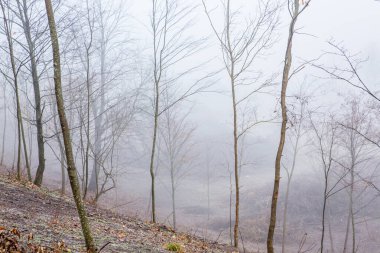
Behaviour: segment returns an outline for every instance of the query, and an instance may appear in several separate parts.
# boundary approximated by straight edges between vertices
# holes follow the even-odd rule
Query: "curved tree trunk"
[[[271,206],[270,224],[269,225],[267,241],[267,247],[268,253],[274,253],[273,241],[275,229],[276,221],[277,205],[279,192],[280,182],[281,161],[286,137],[287,120],[286,97],[286,93],[288,85],[289,80],[289,76],[292,63],[292,47],[293,37],[295,30],[295,24],[297,20],[299,13],[299,0],[294,0],[294,9],[289,31],[286,53],[285,58],[285,62],[283,71],[281,93],[281,108],[282,122],[281,126],[280,139],[275,162],[275,176],[274,183]]]

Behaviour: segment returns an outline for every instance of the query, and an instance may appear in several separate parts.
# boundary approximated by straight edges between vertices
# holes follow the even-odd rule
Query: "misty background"
[[[176,75],[194,66],[200,66],[176,81],[168,100],[181,94],[199,80],[205,89],[171,106],[172,117],[186,125],[187,133],[191,133],[185,145],[185,156],[177,175],[176,192],[177,228],[182,231],[187,231],[209,239],[230,243],[234,199],[233,170],[233,131],[230,87],[220,51],[221,47],[214,34],[200,1],[177,1],[178,5],[191,6],[189,26],[184,32],[189,38],[202,41],[201,48],[185,59],[173,64],[165,75]],[[129,1],[108,0],[100,2],[106,13],[118,12],[116,16],[105,16],[105,23],[110,25],[110,42],[105,63],[107,70],[106,105],[104,120],[111,131],[107,138],[117,135],[107,169],[113,175],[105,185],[113,188],[98,198],[99,205],[123,214],[134,215],[148,221],[151,214],[149,167],[152,131],[152,62],[151,1]],[[266,121],[256,125],[245,134],[240,153],[242,164],[239,169],[241,197],[241,235],[244,248],[264,251],[273,185],[274,164],[280,133],[280,111],[279,102],[281,76],[290,20],[286,5],[279,2],[278,22],[273,35],[273,45],[255,60],[249,71],[254,75],[260,72],[260,80],[274,76],[273,82],[261,92],[253,95],[240,111],[241,120]],[[345,64],[342,59],[325,53],[332,50],[329,41],[339,44],[362,59],[359,70],[371,90],[379,91],[380,67],[380,3],[372,0],[314,0],[298,20],[293,49],[293,68],[313,59],[320,65],[337,66]],[[83,150],[81,138],[87,134],[81,127],[85,114],[85,50],[83,45],[88,45],[89,32],[86,19],[88,9],[85,1],[70,0],[63,3],[55,2],[62,54],[64,93],[78,170],[82,176]],[[323,172],[311,125],[306,122],[303,127],[305,133],[302,137],[289,198],[288,238],[289,250],[297,250],[306,233],[306,247],[317,251],[320,238],[323,191]],[[346,123],[352,101],[357,101],[364,113],[371,114],[371,133],[377,141],[379,123],[373,99],[368,94],[332,78],[308,63],[289,83],[289,110],[296,114],[300,108],[295,96],[301,94],[308,96],[307,111],[315,113],[312,118],[319,124],[331,114],[340,122]],[[57,190],[61,188],[61,165],[54,121],[52,68],[49,64],[50,50],[46,45],[42,47],[38,65],[43,107],[46,167],[43,184]],[[376,236],[380,231],[380,224],[377,211],[380,206],[377,189],[364,186],[365,182],[357,185],[357,238],[358,252],[375,252],[380,245],[380,240]],[[156,176],[156,204],[158,222],[172,226],[172,206],[170,172],[165,149],[165,119],[160,119],[155,168]],[[1,80],[3,86],[1,98],[7,102],[1,109],[1,122],[6,122],[3,166],[8,171],[13,171],[15,164],[17,137],[13,89],[2,75]],[[23,115],[33,176],[38,165],[36,135],[33,123],[33,91],[26,63],[19,77]],[[333,235],[336,249],[340,250],[345,238],[348,200],[346,188],[329,199],[329,225]],[[365,148],[365,160],[360,168],[361,177],[370,178],[372,183],[379,183],[379,149],[369,144]],[[98,46],[95,45],[89,61],[91,81],[94,85],[92,102],[96,108],[100,95],[96,85],[100,82]],[[238,11],[242,21],[256,15],[258,6],[254,1],[232,0],[232,8]],[[207,5],[218,31],[223,28],[223,12],[221,0],[207,0]],[[284,194],[287,178],[283,169],[281,180],[278,215],[279,220],[275,238],[276,246],[280,246]],[[289,167],[293,159],[292,124],[283,156],[283,167]],[[0,56],[3,73],[8,67],[6,54]],[[22,41],[22,31],[14,25],[14,36]],[[38,16],[41,3],[37,3],[32,15]],[[22,61],[23,48],[16,42],[16,47]],[[47,39],[42,35],[36,40],[42,43]],[[90,134],[93,141],[95,132],[92,124]],[[1,38],[2,50],[6,47],[5,39]],[[90,154],[90,169],[94,165]],[[242,90],[241,97],[250,91]],[[342,140],[348,133],[341,132]],[[95,150],[94,140],[90,150]],[[93,41],[100,39],[97,33]]]

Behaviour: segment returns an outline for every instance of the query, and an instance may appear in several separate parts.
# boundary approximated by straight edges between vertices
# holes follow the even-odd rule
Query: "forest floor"
[[[81,228],[74,203],[68,196],[62,196],[56,192],[52,192],[44,188],[39,188],[27,182],[20,182],[0,174],[0,252],[11,252],[2,250],[2,246],[14,244],[19,248],[19,252],[85,252]],[[148,223],[137,219],[118,215],[109,211],[87,204],[87,210],[91,227],[98,247],[106,246],[100,252],[167,252],[168,245],[181,245],[181,252],[195,253],[200,252],[233,252],[233,249],[215,242],[210,242],[188,234],[174,232],[171,228],[164,225]],[[45,251],[38,251],[42,246]]]

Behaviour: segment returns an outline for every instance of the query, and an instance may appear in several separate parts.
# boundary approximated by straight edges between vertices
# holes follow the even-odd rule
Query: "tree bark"
[[[158,122],[159,92],[159,88],[157,83],[155,84],[156,88],[155,108],[154,119],[154,126],[153,133],[152,146],[150,162],[150,166],[151,184],[151,192],[152,218],[152,222],[156,223],[156,219],[155,200],[155,181],[154,166],[154,162],[156,146],[157,132],[158,126]]]
[[[285,57],[285,62],[283,72],[281,92],[281,110],[282,120],[280,136],[280,140],[277,152],[275,163],[275,175],[271,207],[270,222],[268,231],[267,244],[267,249],[268,253],[274,253],[273,241],[275,229],[276,221],[276,217],[278,197],[279,193],[280,182],[281,162],[286,136],[287,120],[286,97],[286,93],[289,80],[289,76],[292,62],[292,47],[293,37],[295,30],[295,25],[299,12],[299,4],[298,0],[294,0],[294,9],[290,25],[286,52]]]
[[[21,134],[23,146],[24,152],[25,165],[26,165],[28,179],[31,183],[32,182],[32,178],[31,173],[29,162],[28,154],[26,141],[24,128],[23,123],[23,121],[21,113],[21,109],[20,108],[19,117],[19,121]],[[18,106],[19,108],[20,104],[18,101]],[[17,96],[18,98],[18,95]]]
[[[35,116],[37,133],[38,155],[39,164],[38,164],[34,185],[41,186],[43,178],[43,175],[45,168],[44,142],[43,133],[42,115],[41,102],[40,87],[37,66],[35,52],[35,46],[32,40],[31,33],[30,23],[28,13],[26,0],[23,0],[22,7],[19,0],[17,0],[17,4],[19,9],[20,17],[22,24],[27,44],[28,44],[28,52],[30,60],[31,67],[31,71],[33,82],[34,95],[35,103]]]
[[[97,252],[93,239],[83,202],[82,201],[80,189],[77,175],[77,171],[75,166],[70,135],[70,131],[65,113],[61,81],[61,72],[60,57],[58,37],[56,29],[53,9],[51,0],[45,0],[46,11],[49,23],[50,33],[53,52],[54,75],[55,91],[56,100],[58,113],[60,121],[64,143],[66,155],[67,167],[70,183],[79,216],[86,245],[87,251],[91,253]]]
[[[23,130],[22,125],[22,118],[20,104],[18,84],[18,71],[16,66],[13,48],[13,44],[12,33],[9,26],[9,22],[7,18],[3,3],[1,0],[0,1],[0,3],[3,15],[4,27],[7,39],[9,50],[9,54],[10,58],[13,77],[14,86],[16,101],[16,107],[18,136],[18,140],[17,161],[17,179],[21,181],[21,143],[23,134],[21,131]],[[26,158],[26,165],[28,165],[28,161]],[[28,153],[27,152],[26,148],[25,151],[24,149],[26,155]]]

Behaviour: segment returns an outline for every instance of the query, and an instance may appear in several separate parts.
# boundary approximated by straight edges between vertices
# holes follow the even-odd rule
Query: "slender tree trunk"
[[[227,1],[226,16],[226,24],[227,44],[229,57],[231,62],[229,63],[231,64],[229,72],[230,81],[231,89],[232,102],[233,118],[233,138],[234,170],[235,192],[235,211],[234,238],[234,247],[238,248],[239,240],[239,213],[240,199],[239,176],[238,145],[238,128],[237,121],[238,123],[237,116],[237,104],[235,88],[235,64],[233,60],[234,58],[232,45],[230,35],[230,27],[231,23],[230,12],[230,0]]]
[[[89,76],[89,56],[87,53],[87,109],[86,136],[86,145],[85,158],[85,162],[84,181],[84,190],[83,199],[86,199],[88,187],[89,175],[89,158],[90,138],[90,108],[91,92]],[[98,185],[96,185],[96,195],[98,191]]]
[[[7,116],[7,107],[6,92],[6,88],[5,84],[3,88],[3,92],[4,96],[3,99],[4,105],[3,103],[4,110],[4,114],[3,131],[2,144],[1,157],[0,164],[3,165],[4,160],[5,142],[6,138],[6,134]]]
[[[330,245],[331,253],[334,253],[335,251],[333,236],[332,232],[331,223],[331,209],[329,212],[328,224],[329,232]]]
[[[155,200],[155,179],[154,166],[154,162],[156,146],[157,132],[158,126],[158,122],[159,92],[158,84],[157,83],[155,84],[156,88],[155,106],[154,121],[154,126],[153,133],[152,146],[150,164],[151,185],[151,194],[152,222],[156,223],[156,219]]]
[[[3,15],[4,27],[7,39],[9,50],[9,54],[10,58],[13,77],[14,86],[16,103],[16,114],[17,120],[18,136],[18,140],[17,163],[17,179],[21,181],[21,140],[22,136],[21,131],[21,125],[20,123],[22,119],[21,116],[21,111],[19,98],[18,81],[18,70],[17,70],[14,56],[13,47],[12,31],[10,31],[9,24],[4,7],[3,2],[4,1],[0,0],[0,3]]]
[[[350,228],[351,214],[350,211],[347,217],[346,229],[345,236],[343,251],[343,253],[347,253],[348,245],[348,240]]]
[[[31,173],[28,156],[27,146],[26,141],[24,128],[23,124],[23,120],[21,114],[21,110],[20,112],[19,121],[21,133],[23,146],[24,152],[25,163],[27,171],[28,180],[31,182],[32,182],[32,178]],[[20,107],[20,104],[19,105]]]
[[[64,149],[61,142],[60,137],[57,137],[58,142],[59,140],[60,157],[61,175],[61,194],[64,195],[66,194],[66,181],[65,164],[65,160]]]
[[[17,157],[17,179],[20,180],[21,180],[21,129],[19,122],[18,111],[17,109],[17,123],[18,135],[17,133],[18,138],[18,142]],[[18,108],[18,105],[17,106]]]
[[[173,222],[173,227],[175,231],[177,229],[176,224],[176,213],[175,196],[175,183],[174,172],[174,168],[172,164],[171,169],[171,186],[172,204]]]
[[[232,208],[233,200],[232,201],[233,193],[233,189],[232,176],[232,172],[228,171],[230,172],[229,175],[230,190],[229,199],[229,229],[230,243],[231,247],[233,244],[233,240],[232,217],[232,212],[233,206]]]
[[[154,98],[154,119],[153,132],[151,153],[150,162],[151,189],[151,198],[152,218],[152,222],[156,222],[155,196],[155,178],[154,163],[156,147],[157,136],[158,124],[159,113],[160,85],[160,80],[162,72],[161,52],[159,57],[158,54],[157,41],[156,13],[156,4],[158,3],[154,0],[152,2],[152,10],[153,20],[152,24],[153,32],[153,39],[154,61],[154,68],[153,72],[154,80],[154,93],[155,91]],[[168,8],[167,3],[166,1],[166,8]],[[165,21],[166,24],[166,18]],[[165,37],[166,39],[166,33]]]
[[[35,103],[35,116],[37,133],[38,155],[39,164],[37,168],[36,176],[34,181],[34,185],[41,186],[43,178],[43,174],[45,169],[44,140],[43,136],[42,113],[41,102],[40,87],[37,66],[35,54],[35,49],[34,44],[31,37],[31,31],[26,0],[23,0],[23,5],[21,6],[20,0],[17,0],[20,16],[22,23],[24,32],[28,46],[28,51],[30,59],[31,67],[31,71],[33,82],[34,95]]]
[[[284,208],[283,219],[283,225],[282,244],[282,253],[285,253],[286,242],[287,222],[287,214],[289,198],[290,187],[296,163],[299,142],[302,123],[300,120],[298,127],[297,128],[297,132],[296,141],[294,149],[292,164],[290,172],[288,175],[288,180],[286,188]]]
[[[29,161],[29,165],[32,166],[33,149],[33,136],[32,125],[30,124],[28,124],[28,129],[27,134],[28,138],[29,152],[28,150]]]
[[[271,207],[270,223],[269,225],[267,241],[267,247],[268,253],[274,253],[273,241],[275,229],[276,221],[277,205],[279,192],[280,182],[281,162],[286,136],[287,120],[286,97],[286,93],[289,80],[289,76],[292,62],[292,47],[293,37],[295,30],[295,24],[298,16],[299,10],[299,0],[294,0],[294,10],[291,22],[289,29],[289,32],[283,72],[281,94],[281,102],[282,122],[281,127],[280,140],[277,152],[275,164],[275,175]]]
[[[67,168],[71,187],[81,223],[82,229],[86,244],[87,250],[89,253],[93,253],[97,252],[93,239],[83,202],[82,202],[79,184],[73,155],[70,131],[64,109],[64,103],[61,82],[61,74],[60,55],[58,37],[55,24],[53,8],[52,5],[51,0],[45,0],[46,11],[49,23],[50,33],[53,52],[54,75],[55,91],[58,114],[60,120],[65,149],[66,154]]]
[[[350,210],[349,210],[351,218],[352,236],[352,253],[356,253],[356,248],[355,223],[355,219],[353,209],[353,200],[354,182],[354,166],[353,166],[350,173]]]
[[[90,179],[89,188],[90,191],[97,191],[98,187],[99,176],[100,170],[100,164],[102,159],[101,152],[102,148],[103,128],[103,117],[105,109],[105,97],[106,75],[106,53],[105,30],[104,26],[101,26],[101,42],[100,49],[101,53],[100,64],[100,106],[98,109],[96,104],[93,104],[93,110],[95,121],[95,131],[94,154],[94,161],[92,174]]]
[[[13,152],[14,150],[13,154],[12,167],[13,171],[15,168],[16,156],[17,156],[16,154],[18,150],[18,147],[16,150],[16,145],[18,138],[18,130],[19,132],[18,123],[17,125],[17,131],[15,128],[14,135],[14,139]],[[16,118],[16,122],[17,124],[17,120]]]
[[[325,177],[324,198],[323,200],[322,215],[322,230],[321,235],[320,248],[320,252],[323,253],[324,246],[325,230],[325,220],[326,216],[327,198],[327,193],[328,183],[328,179],[329,178]]]
[[[56,137],[60,152],[60,156],[61,174],[61,194],[64,195],[66,194],[66,182],[65,163],[65,152],[60,135],[58,128],[58,124],[56,116],[54,116],[54,128],[56,133]],[[56,107],[53,102],[53,110],[56,111]]]
[[[235,85],[233,81],[231,85],[232,87],[232,92],[233,114],[233,123],[234,131],[233,129],[234,147],[234,166],[235,188],[235,215],[234,236],[234,247],[238,247],[239,239],[239,214],[240,198],[239,177],[238,155],[238,148],[237,117],[236,98],[235,89]]]

